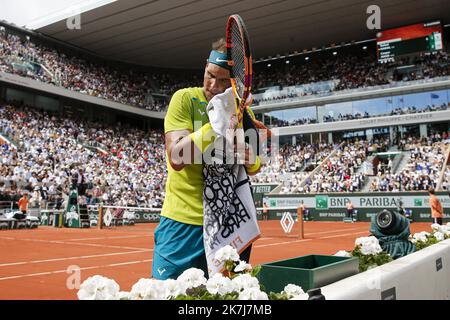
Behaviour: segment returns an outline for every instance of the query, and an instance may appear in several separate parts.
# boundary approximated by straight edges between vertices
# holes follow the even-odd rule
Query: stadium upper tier
[[[179,88],[202,85],[202,71],[183,72],[179,71],[170,72],[157,69],[150,71],[137,70],[135,66],[129,66],[129,71],[112,63],[87,58],[68,53],[67,49],[58,49],[58,45],[49,46],[28,36],[9,33],[8,29],[1,29],[0,34],[0,71],[16,74],[93,96],[154,111],[165,111],[170,96]],[[406,58],[392,64],[379,64],[376,60],[375,53],[368,50],[356,55],[344,52],[336,56],[312,58],[306,62],[277,65],[269,68],[261,64],[255,64],[254,81],[254,92],[263,91],[265,93],[255,94],[255,105],[268,103],[289,98],[299,98],[329,92],[368,87],[399,82],[405,83],[419,79],[425,79],[450,75],[450,66],[448,53],[442,51],[437,54]],[[309,119],[299,119],[300,123]]]
[[[288,67],[282,66],[266,68],[260,68],[256,75],[256,88],[264,88],[264,92],[254,95],[254,103],[258,105],[273,104],[273,103],[295,101],[307,97],[316,95],[321,96],[328,96],[333,92],[359,92],[363,89],[378,89],[404,86],[418,81],[444,77],[450,74],[449,56],[447,52],[440,52],[433,54],[424,54],[406,57],[394,63],[385,64],[377,62],[375,54],[367,52],[363,55],[345,55],[337,57],[331,56],[315,61],[302,62],[298,65],[289,63]]]

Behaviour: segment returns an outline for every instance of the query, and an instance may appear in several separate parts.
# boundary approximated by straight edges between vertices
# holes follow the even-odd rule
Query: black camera
[[[409,224],[410,226],[409,220],[404,216],[397,212],[384,209],[372,218],[371,228],[370,231],[379,241],[381,248],[385,251],[390,254],[393,259],[399,258],[415,251],[415,246],[409,241],[410,231]]]

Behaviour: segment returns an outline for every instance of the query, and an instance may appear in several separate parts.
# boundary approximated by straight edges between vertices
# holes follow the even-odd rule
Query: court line
[[[321,239],[327,239],[332,238],[339,237],[342,235],[333,235],[335,236],[330,236],[318,238]],[[350,235],[357,234],[366,233],[366,234],[370,232],[367,231],[363,231],[361,232],[348,234]]]
[[[83,267],[75,270],[83,271],[81,270],[88,270],[101,268],[114,267],[133,264],[146,263],[153,261],[153,259],[149,259],[145,260],[140,260],[121,263],[102,265],[97,266]],[[65,270],[59,270],[47,272],[38,273],[26,274],[14,276],[4,277],[0,278],[0,281],[30,277],[49,275],[61,273],[67,273],[67,269],[63,269]]]
[[[91,244],[85,243],[67,242],[59,240],[44,240],[38,239],[16,238],[12,238],[0,237],[0,239],[12,240],[17,241],[41,242],[46,243],[52,243],[68,245],[73,245],[88,246],[93,247],[112,248],[116,249],[137,250],[144,250],[148,248],[129,247],[121,246],[114,246],[103,244]]]
[[[291,241],[287,241],[270,244],[262,245],[255,246],[255,248],[261,248],[280,245],[286,244],[290,244],[302,242],[308,242],[308,241],[324,239],[340,237],[364,233],[366,233],[369,231],[362,231],[360,232],[343,234],[324,237],[317,238],[313,239],[304,239]],[[140,260],[127,262],[110,264],[106,265],[94,266],[80,268],[77,270],[88,270],[101,268],[122,266],[127,265],[134,264],[145,263],[153,261],[153,259],[148,259],[144,260]],[[67,272],[67,268],[63,270],[60,270],[40,273],[36,273],[13,276],[5,277],[0,278],[0,281],[7,280],[38,276],[49,275]],[[141,249],[139,252],[143,252]]]
[[[341,237],[352,235],[360,234],[364,233],[368,233],[368,231],[360,231],[362,232],[350,233],[337,235],[325,237],[321,237],[312,239],[304,239],[289,241],[280,242],[276,243],[260,245],[255,245],[255,248],[262,248],[267,247],[280,245],[285,244],[291,244],[295,243],[311,241],[316,240],[326,239],[330,238]]]
[[[326,234],[339,232],[344,231],[362,230],[361,229],[361,227],[357,228],[341,229],[326,231],[316,232],[310,233],[306,233],[305,231],[305,235],[311,235]],[[280,236],[286,236],[286,234],[280,234]],[[272,236],[272,235],[268,237],[276,238],[276,236]],[[290,232],[294,234],[296,233],[294,232]],[[268,233],[272,233],[270,232],[265,232]],[[264,238],[264,234],[263,232],[263,236]]]
[[[76,238],[64,240],[65,241],[78,241],[95,240],[114,239],[122,239],[131,238],[148,237],[153,235],[128,235],[130,236],[125,236],[109,237],[105,237],[87,238],[82,238],[76,239]]]
[[[305,235],[315,235],[327,233],[333,233],[337,232],[346,231],[361,230],[361,227],[357,228],[342,229],[326,231],[310,233],[305,233]]]
[[[5,267],[23,265],[50,262],[62,261],[80,259],[87,259],[101,257],[115,256],[122,255],[151,252],[155,250],[152,249],[144,249],[146,250],[141,250],[125,252],[120,252],[104,254],[93,255],[77,256],[67,257],[61,258],[57,258],[42,260],[23,261],[21,262],[8,263],[0,264],[0,267]]]

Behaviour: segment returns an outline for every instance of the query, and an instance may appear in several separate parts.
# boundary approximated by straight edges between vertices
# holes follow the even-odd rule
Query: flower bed
[[[383,251],[376,237],[373,236],[369,237],[362,237],[355,240],[355,248],[350,252],[342,250],[337,252],[335,256],[354,257],[358,257],[360,262],[359,271],[363,272],[367,270],[384,264],[393,261],[389,254]],[[450,222],[445,225],[433,224],[431,225],[432,231],[431,233],[424,231],[411,235],[409,239],[416,247],[416,251],[450,238]]]
[[[266,293],[256,277],[261,267],[252,268],[250,264],[239,260],[239,256],[235,249],[229,245],[216,252],[215,258],[221,262],[225,262],[225,274],[217,273],[206,279],[203,270],[193,268],[186,270],[176,279],[161,280],[149,279],[140,279],[132,288],[130,292],[120,291],[119,285],[113,280],[97,275],[89,278],[82,283],[77,295],[80,300],[166,300],[170,299],[179,300],[288,300],[307,300],[309,296],[299,286],[288,284],[281,293],[270,292]]]
[[[120,286],[113,280],[97,275],[89,278],[83,282],[77,295],[80,300],[165,300],[169,299],[178,300],[306,300],[310,297],[301,287],[291,284],[286,285],[282,292],[266,292],[264,288],[259,282],[256,276],[260,270],[260,266],[253,267],[249,264],[239,260],[239,256],[235,249],[227,245],[216,253],[215,258],[221,262],[225,262],[225,273],[217,273],[206,279],[203,271],[195,268],[188,269],[176,279],[161,280],[149,279],[141,279],[133,285],[130,292],[120,291]],[[355,248],[351,251],[339,251],[334,255],[359,258],[359,270],[362,272],[389,262],[393,260],[387,253],[383,251],[376,237],[362,237],[355,240]],[[410,241],[415,244],[416,250],[420,250],[431,245],[450,238],[450,222],[443,226],[432,224],[432,233],[422,232],[410,236]]]

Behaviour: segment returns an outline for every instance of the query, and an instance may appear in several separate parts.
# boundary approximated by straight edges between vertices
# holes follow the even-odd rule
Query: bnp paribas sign
[[[322,210],[346,208],[347,203],[351,201],[356,209],[365,208],[375,209],[396,208],[399,204],[400,200],[405,208],[425,208],[429,209],[429,196],[425,195],[401,194],[392,193],[392,196],[384,195],[378,195],[375,193],[370,194],[362,194],[330,195],[320,195],[322,194],[293,197],[282,197],[270,198],[270,207],[298,207],[302,202],[309,208],[314,208],[317,210]],[[450,208],[450,198],[446,195],[439,195],[438,197],[441,203],[444,208]]]
[[[329,205],[329,197],[325,195],[317,195],[315,198],[316,205],[315,206],[316,209],[328,209]]]
[[[384,208],[395,207],[398,205],[398,201],[407,199],[402,199],[397,197],[363,196],[355,196],[343,197],[335,196],[319,195],[315,195],[315,208],[318,209],[325,210],[331,208],[345,208],[348,202],[351,201],[355,207],[364,208]]]

